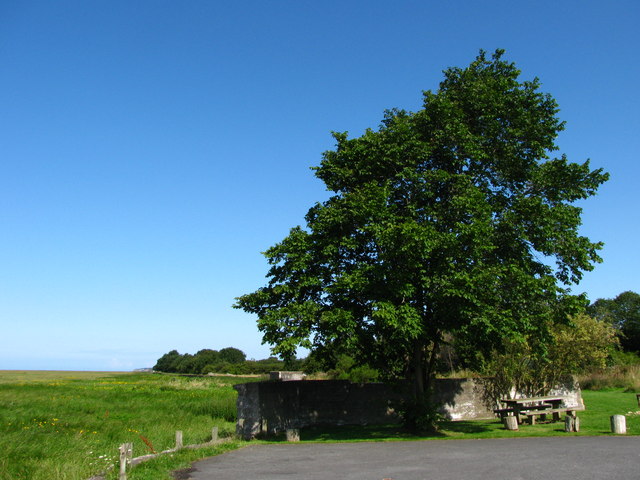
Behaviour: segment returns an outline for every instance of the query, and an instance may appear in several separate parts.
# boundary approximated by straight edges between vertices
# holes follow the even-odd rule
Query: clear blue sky
[[[231,308],[235,297],[264,285],[267,265],[260,252],[282,239],[314,202],[326,198],[324,186],[309,170],[333,144],[329,131],[349,131],[354,137],[379,124],[384,108],[420,109],[422,90],[437,89],[444,68],[469,65],[481,48],[491,51],[502,47],[523,72],[522,79],[540,78],[544,90],[556,98],[567,126],[557,143],[573,162],[588,159],[611,173],[611,179],[596,197],[584,202],[584,234],[605,242],[604,260],[574,291],[587,293],[590,299],[610,298],[625,290],[640,292],[639,215],[640,163],[639,39],[640,5],[637,0],[617,1],[339,1],[163,1],[159,0],[0,1],[0,301],[0,369],[126,370],[153,365],[158,357],[173,348],[188,354],[203,348],[238,347],[255,359],[269,356],[252,316]]]

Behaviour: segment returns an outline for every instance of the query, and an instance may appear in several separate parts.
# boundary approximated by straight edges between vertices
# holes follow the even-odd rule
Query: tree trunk
[[[425,379],[426,384],[424,388],[425,392],[432,392],[433,385],[433,381],[435,377],[435,366],[440,345],[439,334],[434,341],[429,357],[426,370]]]
[[[414,345],[413,360],[413,384],[414,394],[417,400],[423,397],[425,392],[424,374],[423,365],[423,352],[419,342],[416,341]]]

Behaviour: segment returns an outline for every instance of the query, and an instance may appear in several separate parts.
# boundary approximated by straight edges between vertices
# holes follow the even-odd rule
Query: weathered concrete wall
[[[298,428],[314,425],[362,425],[398,423],[399,419],[392,406],[403,399],[399,388],[379,383],[355,384],[348,381],[288,381],[284,382],[260,382],[235,385],[238,395],[237,405],[238,411],[237,433],[245,439],[253,438],[260,433],[272,435],[290,428]],[[488,399],[481,379],[438,379],[435,384],[434,399],[441,406],[441,413],[449,420],[468,420],[494,418],[492,401]],[[571,379],[550,393],[568,397],[567,406],[582,405],[579,387]]]
[[[446,419],[455,421],[460,420],[466,420],[494,418],[493,408],[486,396],[484,387],[480,380],[469,378],[457,379],[451,378],[449,379],[437,379],[435,384],[434,393],[434,403],[441,405],[441,412]]]
[[[347,425],[385,424],[398,422],[397,416],[391,407],[392,400],[400,400],[399,395],[383,384],[354,384],[347,381],[288,381],[284,382],[260,382],[237,385],[233,387],[238,391],[238,414],[237,433],[244,438],[252,438],[261,433],[270,435],[279,433],[289,428],[300,428],[306,426],[323,424],[330,425]]]
[[[306,376],[302,371],[274,371],[270,373],[270,381],[289,381],[304,380]]]

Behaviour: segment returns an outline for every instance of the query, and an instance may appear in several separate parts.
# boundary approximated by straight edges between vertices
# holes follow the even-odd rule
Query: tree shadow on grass
[[[301,440],[306,441],[378,441],[401,440],[409,440],[423,438],[443,438],[445,435],[438,433],[431,434],[427,436],[417,435],[409,431],[398,425],[372,425],[368,426],[320,426],[308,427],[301,430]]]
[[[398,425],[347,426],[324,426],[308,427],[301,430],[301,440],[306,441],[382,441],[405,440],[440,439],[453,437],[461,438],[465,435],[476,436],[484,434],[489,434],[497,429],[495,422],[461,421],[445,421],[440,424],[439,432],[422,434],[412,432]]]
[[[447,432],[463,434],[479,434],[489,432],[495,430],[494,426],[486,422],[470,421],[449,421],[447,422],[442,422],[441,428]]]
[[[440,428],[438,432],[421,434],[412,432],[399,425],[340,426],[316,426],[301,428],[300,433],[300,440],[307,442],[347,442],[370,441],[419,440],[453,438],[462,438],[466,435],[476,438],[488,435],[501,428],[500,422],[482,421],[445,421],[440,423]],[[279,436],[267,438],[271,442],[286,442],[284,432]]]

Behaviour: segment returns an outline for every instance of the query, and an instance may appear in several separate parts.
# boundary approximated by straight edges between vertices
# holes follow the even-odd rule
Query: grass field
[[[231,438],[235,430],[235,409],[236,393],[231,386],[235,383],[258,380],[254,378],[220,377],[194,378],[143,373],[41,372],[0,372],[0,480],[85,480],[117,462],[118,445],[127,442],[134,442],[134,457],[174,447],[176,430],[183,430],[184,444],[201,443],[209,441],[212,427],[217,425],[221,437],[230,437],[230,442],[194,451],[185,450],[136,466],[129,474],[129,480],[171,479],[169,471],[188,467],[192,461],[239,447],[242,443]],[[563,431],[563,423],[541,423],[534,426],[524,425],[516,432],[506,431],[497,420],[465,422],[444,422],[436,436],[415,437],[394,426],[372,427],[309,428],[302,431],[302,440],[313,442],[354,441],[385,441],[427,439],[486,438],[565,435],[610,435],[609,415],[626,414],[628,434],[640,434],[640,410],[634,393],[627,393],[620,389],[582,392],[587,409],[580,413],[581,428],[579,433],[568,434]],[[111,480],[118,477],[115,469],[106,477]]]
[[[126,442],[134,442],[134,457],[175,446],[175,430],[183,430],[184,444],[201,443],[210,440],[212,427],[217,425],[221,437],[232,436],[235,431],[235,409],[236,393],[232,388],[232,384],[248,380],[230,377],[190,378],[164,375],[78,372],[14,372],[2,371],[0,378],[0,479],[49,480],[86,479],[104,470],[117,460],[118,446]],[[187,458],[195,452],[187,452],[176,456]],[[116,478],[115,471],[109,478]]]
[[[627,434],[632,435],[640,435],[640,412],[635,393],[625,392],[621,389],[598,391],[583,391],[582,394],[587,410],[579,412],[580,424],[580,433],[564,433],[564,422],[539,422],[533,426],[525,424],[520,426],[518,431],[506,431],[499,420],[486,420],[442,422],[439,430],[436,434],[416,437],[395,426],[384,426],[321,428],[308,428],[301,431],[301,440],[320,442],[343,441],[368,441],[457,439],[506,438],[530,436],[582,436],[611,435],[610,415],[621,414],[626,416]]]

